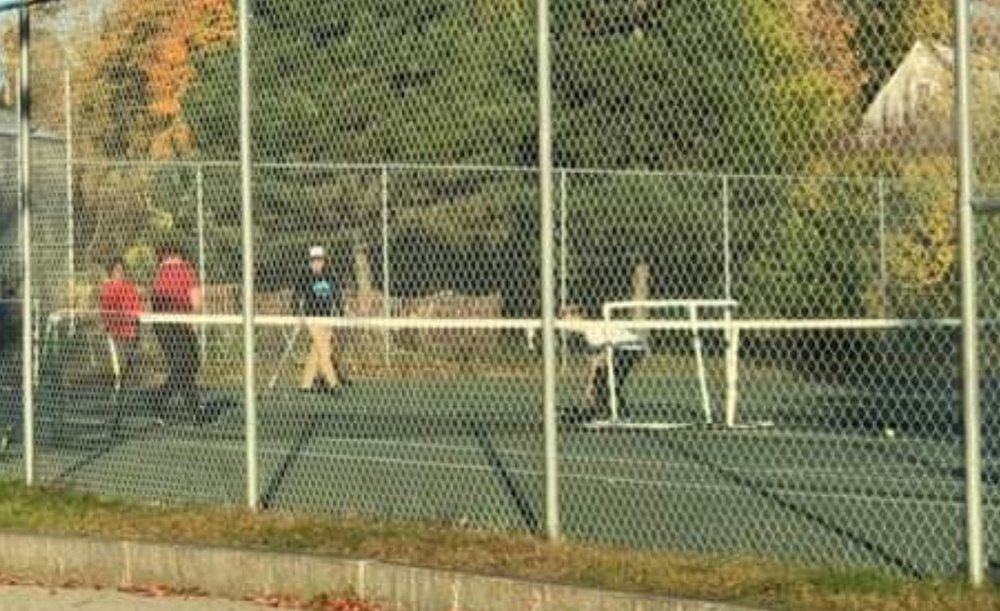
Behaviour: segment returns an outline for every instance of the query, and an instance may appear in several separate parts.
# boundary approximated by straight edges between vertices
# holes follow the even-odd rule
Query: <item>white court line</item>
[[[882,470],[874,478],[870,475],[856,475],[855,470],[811,468],[805,469],[795,467],[763,469],[750,469],[702,466],[696,461],[687,462],[631,461],[624,459],[601,460],[601,459],[575,461],[571,459],[564,459],[568,462],[587,464],[593,469],[597,465],[616,465],[622,468],[639,468],[648,467],[665,471],[690,471],[693,466],[700,466],[702,470],[715,471],[721,470],[728,474],[750,477],[793,477],[799,480],[815,477],[837,477],[840,481],[859,482],[897,481],[901,479],[916,481],[925,481],[929,479],[926,474],[934,472],[934,468],[911,468],[904,471]],[[947,464],[940,468],[948,468]]]
[[[493,466],[461,465],[434,461],[416,460],[388,457],[362,456],[339,453],[326,453],[314,451],[299,451],[298,456],[317,460],[328,459],[337,460],[347,462],[353,461],[369,462],[381,464],[439,468],[444,469],[459,469],[468,471],[489,472],[494,472]],[[245,452],[245,444],[224,444],[212,443],[211,445],[188,439],[165,438],[175,446],[167,449],[172,450],[179,446],[189,447],[197,446],[203,449],[220,450],[241,454]],[[283,457],[289,453],[287,448],[282,449],[261,447],[261,454]],[[511,473],[530,474],[540,475],[542,471],[526,470],[513,468],[506,470]]]
[[[856,475],[856,469],[816,468],[789,467],[785,468],[745,469],[733,469],[722,467],[728,473],[755,476],[759,475],[784,476],[792,475],[801,477],[822,476],[838,476],[846,479],[864,477]],[[683,462],[650,460],[640,461],[618,458],[587,457],[581,458],[560,455],[563,460],[575,463],[593,465],[614,465],[638,467],[648,465],[655,468],[667,468],[679,470],[688,470],[693,466],[701,465],[696,461]],[[882,479],[896,479],[909,473],[916,478],[918,474],[934,470],[926,467],[922,472],[918,467],[903,472],[891,471],[881,471]],[[707,466],[704,468],[715,470],[716,468]],[[948,465],[941,465],[942,468],[948,468]]]
[[[299,456],[317,460],[335,460],[347,462],[369,462],[379,464],[412,466],[489,473],[494,471],[494,467],[388,457],[351,455],[337,452],[301,451]],[[747,487],[743,485],[696,484],[680,482],[662,481],[607,475],[564,474],[560,477],[569,479],[598,481],[612,484],[625,483],[631,485],[650,487],[680,487],[698,489],[728,490]],[[882,498],[892,496],[874,494],[870,496],[820,492],[790,491],[780,486],[765,485],[765,489],[815,498]],[[886,478],[858,480],[847,478],[846,483],[864,483],[873,484],[886,480],[910,482],[927,482],[929,478],[910,475],[888,474]],[[245,452],[244,446],[230,443],[227,447],[214,444],[211,449],[222,449],[237,453]],[[274,456],[287,456],[287,449],[262,448],[262,454]],[[745,471],[725,470],[726,475],[744,475],[750,478],[761,475],[759,471]],[[526,475],[540,475],[543,471],[519,468],[510,468],[508,472]],[[167,439],[175,444],[189,447],[194,445],[205,446],[195,440],[177,439]],[[690,467],[690,463],[679,463],[678,468],[682,466]],[[811,471],[803,473],[807,475],[815,474]],[[795,473],[804,474],[800,471]]]
[[[781,497],[795,497],[808,500],[844,500],[862,502],[877,502],[891,504],[904,504],[937,505],[958,508],[964,506],[960,488],[955,495],[958,499],[954,500],[909,496],[901,497],[892,490],[883,495],[877,494],[839,493],[805,490],[793,490],[771,486],[756,486],[760,489]],[[638,480],[627,478],[611,478],[586,475],[564,475],[559,478],[601,482],[613,485],[626,485],[647,488],[657,488],[691,490],[714,492],[729,492],[735,490],[747,490],[749,486],[737,484],[726,485],[678,482]],[[760,494],[751,491],[749,495],[760,496]]]
[[[750,469],[725,469],[727,473],[751,476],[783,476],[792,475],[801,477],[818,476],[837,476],[849,481],[875,481],[908,477],[915,480],[926,479],[918,474],[928,471],[933,471],[934,467],[913,467],[905,471],[881,471],[881,477],[874,479],[856,474],[856,469],[804,468],[800,466]],[[625,468],[648,468],[666,470],[689,470],[698,461],[664,461],[654,457],[647,459],[632,459],[625,457],[605,457],[563,452],[559,458],[572,463],[588,465],[610,465]],[[332,443],[358,446],[391,447],[401,447],[413,450],[451,452],[458,454],[481,454],[481,448],[471,445],[450,445],[400,442],[393,440],[345,438],[324,436],[315,439]],[[175,444],[204,447],[210,444],[213,449],[223,449],[233,452],[245,452],[245,444],[236,442],[221,442],[217,440],[191,439],[180,437],[165,436],[160,438]],[[516,449],[508,449],[498,446],[493,448],[500,455],[525,458],[540,458],[543,453]],[[325,453],[314,449],[300,453],[315,458],[342,458],[347,456],[341,453]],[[274,444],[265,440],[262,446],[262,452],[273,454],[287,454],[288,447],[267,447]],[[939,468],[948,468],[947,464]]]
[[[890,491],[886,494],[868,494],[825,492],[813,490],[797,490],[763,484],[760,488],[780,497],[789,497],[812,501],[821,500],[832,500],[902,504],[956,508],[962,506],[963,500],[946,500],[909,496],[902,498]],[[560,479],[595,482],[613,486],[625,485],[650,489],[685,490],[695,490],[703,492],[728,493],[748,489],[744,484],[708,484],[684,482],[643,480],[634,478],[577,474],[563,474]],[[406,466],[444,470],[459,470],[464,472],[493,473],[494,468],[490,466],[460,465],[432,461],[410,460],[387,457],[375,457],[304,451],[299,456],[318,460],[331,459],[346,462],[364,462],[392,466]],[[213,444],[212,449],[220,449],[242,454],[245,450],[244,444],[229,444],[220,448],[219,444]],[[543,471],[515,468],[507,472],[541,478]],[[166,438],[174,444],[189,447],[206,445],[195,440],[176,439]],[[262,454],[278,457],[287,455],[287,450],[261,449]],[[199,499],[216,497],[199,495]]]

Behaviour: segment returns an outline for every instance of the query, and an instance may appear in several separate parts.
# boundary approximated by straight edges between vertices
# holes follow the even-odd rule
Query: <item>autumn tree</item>
[[[235,35],[235,17],[233,5],[229,0],[187,0],[183,2],[146,2],[142,0],[121,0],[106,16],[98,35],[83,53],[78,80],[81,86],[79,112],[83,120],[80,136],[94,147],[94,152],[112,158],[151,157],[155,159],[182,157],[191,154],[191,136],[187,121],[181,112],[181,100],[198,77],[193,60],[196,54],[231,41]]]
[[[141,0],[120,0],[109,7],[95,33],[82,44],[73,80],[74,102],[74,143],[77,158],[92,160],[171,159],[183,158],[193,154],[189,121],[181,111],[181,101],[198,77],[193,57],[216,46],[228,44],[235,35],[234,6],[229,0],[186,0],[182,2],[148,2]],[[135,260],[149,262],[153,241],[180,234],[179,216],[183,214],[177,192],[192,190],[193,176],[178,173],[165,166],[159,170],[120,166],[97,167],[83,166],[77,169],[78,229],[85,253],[79,259],[99,263],[126,252]]]

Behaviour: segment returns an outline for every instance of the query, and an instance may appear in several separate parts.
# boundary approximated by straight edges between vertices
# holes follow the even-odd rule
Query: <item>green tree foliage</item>
[[[535,123],[534,44],[530,3],[496,1],[460,2],[449,0],[410,2],[403,0],[322,2],[257,0],[253,36],[254,141],[256,154],[260,160],[296,162],[318,161],[515,164],[526,160],[520,156]],[[194,125],[200,154],[212,158],[231,158],[236,153],[236,51],[233,47],[204,57],[202,82],[188,97],[186,111]]]
[[[600,1],[555,3],[557,138],[560,162],[566,165],[760,173],[795,173],[827,140],[840,134],[850,115],[840,87],[856,78],[826,63],[825,44],[843,37],[849,27],[835,11],[801,14],[798,9],[809,3],[735,0],[708,3],[636,1]],[[811,34],[811,18],[826,24],[827,42]]]
[[[811,13],[799,2],[762,3],[750,0],[698,3],[645,0],[577,0],[553,4],[555,142],[558,165],[763,173],[799,171],[829,142],[839,137],[854,115],[849,103],[859,77],[849,52],[836,52],[852,30],[846,18],[820,2]],[[537,145],[534,3],[517,0],[343,1],[256,1],[253,33],[254,149],[257,160],[276,162],[371,162],[535,165]],[[504,177],[451,172],[406,183],[406,201],[424,202],[402,214],[393,241],[399,248],[418,243],[444,260],[469,262],[470,269],[457,274],[453,288],[475,292],[501,290],[494,282],[472,281],[472,270],[487,270],[504,260],[518,262],[519,286],[531,287],[538,274],[535,213],[532,176]],[[617,234],[609,224],[617,208],[630,206],[630,189],[593,183],[574,185],[578,228],[584,234],[574,255],[577,281],[585,285],[598,275],[629,279],[634,262],[650,261],[660,286],[703,295],[718,288],[718,265],[700,265],[683,288],[667,275],[681,254],[666,256],[658,244],[695,240],[713,244],[718,240],[690,234],[701,223],[681,216],[698,212],[685,190],[663,194],[662,209],[631,228],[639,236],[614,246]],[[283,227],[280,217],[296,210],[300,218],[325,218],[331,208],[336,219],[311,230],[369,248],[376,240],[377,191],[364,179],[353,186],[310,186],[266,171],[257,174],[263,227]],[[184,109],[200,157],[235,159],[237,148],[236,48],[204,52],[198,62],[199,79],[185,98]],[[488,236],[459,222],[444,223],[413,210],[463,204],[501,209]],[[292,231],[269,246],[290,253],[311,238]],[[720,205],[717,184],[695,190],[704,206]],[[442,287],[410,281],[399,290],[421,292]],[[276,251],[271,258],[277,262],[292,256]],[[508,302],[528,297],[508,294]],[[652,200],[634,203],[648,209]],[[284,274],[272,268],[269,278]]]
[[[737,0],[706,4],[680,2],[577,0],[553,4],[554,81],[557,155],[559,165],[633,168],[787,172],[802,166],[822,143],[839,134],[851,116],[842,106],[842,83],[855,77],[831,71],[795,2],[765,3]],[[434,162],[534,165],[537,127],[533,3],[518,0],[350,1],[323,4],[309,0],[257,1],[253,42],[256,155],[269,161]],[[188,96],[186,112],[194,125],[200,154],[212,158],[232,158],[236,152],[236,49],[207,54],[200,67],[201,81]],[[834,28],[826,29],[830,37],[844,36]]]

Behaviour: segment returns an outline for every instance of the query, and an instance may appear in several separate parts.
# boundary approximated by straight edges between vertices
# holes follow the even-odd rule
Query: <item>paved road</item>
[[[110,590],[74,589],[56,589],[28,586],[0,586],[0,610],[7,611],[261,611],[264,607],[252,603],[214,599],[188,598],[180,597],[158,598],[122,593]]]

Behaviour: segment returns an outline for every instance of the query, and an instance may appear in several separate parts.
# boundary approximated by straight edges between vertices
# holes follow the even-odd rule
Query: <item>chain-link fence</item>
[[[539,533],[638,548],[877,566],[917,575],[957,573],[966,563],[968,494],[964,448],[958,180],[953,104],[957,61],[952,6],[939,0],[845,1],[598,2],[285,0],[248,2],[249,93],[240,90],[240,9],[231,1],[108,2],[47,3],[31,9],[30,47],[11,11],[3,16],[5,90],[0,119],[0,307],[3,313],[0,473],[115,495],[438,522]],[[985,1],[972,3],[971,99],[977,198],[994,196],[1000,68],[993,59],[1000,9]],[[978,223],[983,492],[987,534],[997,536],[996,422],[997,289],[991,220]],[[552,73],[539,72],[539,13],[548,6]],[[544,91],[551,94],[553,168],[539,161],[545,135]],[[31,114],[30,164],[19,157],[19,117]],[[17,109],[17,83],[30,90],[30,107]],[[23,283],[24,254],[30,254],[31,284]],[[555,406],[547,403],[546,383],[556,385]],[[249,100],[249,123],[241,121],[241,99]],[[550,254],[555,286],[543,280]],[[558,453],[545,450],[554,430]]]

